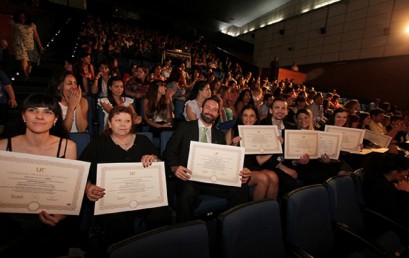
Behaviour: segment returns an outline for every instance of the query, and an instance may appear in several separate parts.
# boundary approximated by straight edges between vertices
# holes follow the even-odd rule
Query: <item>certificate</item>
[[[278,129],[276,125],[238,125],[239,135],[242,139],[240,143],[240,146],[245,148],[245,154],[275,154],[282,153],[282,147],[280,142],[278,139],[279,134]]]
[[[193,172],[189,180],[195,181],[230,186],[241,187],[241,181],[239,173],[243,169],[245,150],[243,147],[239,147],[224,145],[196,142],[191,140],[187,168]]]
[[[387,148],[389,145],[392,139],[393,138],[387,135],[379,134],[373,132],[369,130],[365,130],[364,140],[365,139],[366,139],[375,144],[383,148]]]
[[[141,162],[137,163],[106,163],[97,165],[97,185],[106,189],[104,197],[98,200],[95,205],[94,215],[97,215],[145,209],[168,205],[166,184],[164,162],[154,162],[151,166],[144,168]]]
[[[339,159],[339,156],[342,144],[343,134],[339,133],[325,132],[317,132],[319,133],[318,144],[318,151],[320,155],[320,156],[325,154],[331,159]]]
[[[358,152],[350,152],[352,153],[360,155],[365,155],[373,152],[380,153],[384,153],[388,151],[390,149],[386,148],[365,148],[360,151]]]
[[[325,153],[329,158],[334,159],[338,159],[341,147],[342,139],[342,133],[333,133],[316,131],[308,130],[286,130],[285,133],[285,142],[284,140],[285,148],[284,155],[285,159],[299,159],[302,155],[307,154],[309,155],[310,159],[315,159],[319,158]]]
[[[36,214],[42,211],[52,214],[79,215],[89,170],[90,163],[81,161],[46,156],[12,152],[0,151],[0,162],[1,166],[0,175],[0,212],[15,213],[31,213]]]
[[[352,152],[359,152],[361,148],[360,146],[362,143],[364,138],[365,130],[361,129],[343,127],[326,125],[325,128],[325,132],[332,132],[339,133],[343,134],[342,139],[341,151]]]
[[[302,155],[307,154],[309,155],[311,159],[315,159],[319,158],[318,145],[318,138],[319,136],[317,132],[310,130],[285,130],[284,149],[284,159],[299,159]]]

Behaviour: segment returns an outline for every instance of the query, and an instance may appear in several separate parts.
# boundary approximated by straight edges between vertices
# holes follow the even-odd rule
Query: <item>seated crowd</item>
[[[9,250],[2,250],[4,257],[31,255],[38,252],[41,257],[53,257],[66,254],[68,247],[79,246],[88,252],[89,257],[104,257],[110,245],[140,232],[162,226],[192,220],[201,194],[227,198],[229,208],[251,200],[277,199],[300,186],[320,183],[337,174],[349,174],[365,166],[367,173],[364,179],[366,194],[369,199],[386,189],[389,195],[384,197],[378,210],[391,212],[388,208],[393,200],[398,204],[393,214],[400,221],[409,221],[408,183],[406,179],[409,170],[408,159],[403,157],[409,153],[407,124],[409,116],[397,108],[377,99],[365,110],[357,99],[343,100],[337,92],[319,92],[313,88],[288,82],[269,81],[254,77],[251,72],[244,72],[238,62],[235,66],[228,57],[223,64],[212,51],[200,49],[196,44],[181,40],[167,40],[155,32],[135,30],[137,37],[130,34],[128,26],[120,24],[109,24],[90,17],[82,36],[91,43],[82,48],[76,62],[65,60],[64,70],[52,76],[45,94],[30,95],[22,105],[22,117],[25,127],[24,134],[0,140],[0,150],[88,161],[91,165],[80,216],[76,217],[41,212],[37,215],[1,214],[0,229],[2,241],[10,240]],[[311,159],[307,153],[296,159],[285,159],[282,154],[245,155],[244,167],[240,172],[241,188],[189,181],[194,171],[187,169],[190,141],[240,146],[239,126],[277,125],[280,143],[284,146],[285,129],[323,131],[326,125],[363,129],[392,137],[386,154],[379,154],[386,161],[377,167],[382,170],[376,171],[373,161],[369,165],[366,156],[342,151],[338,159],[330,159],[325,153],[318,159]],[[105,196],[105,189],[96,184],[97,163],[141,162],[146,168],[159,160],[165,161],[167,177],[169,206],[136,211],[94,216],[94,205]],[[186,60],[168,59],[160,65],[149,66],[133,63],[128,72],[118,68],[118,56],[133,55],[138,58],[167,48],[165,42],[174,46],[181,44],[188,45],[192,55],[192,70],[186,67]],[[69,133],[87,133],[97,118],[88,115],[98,109],[103,111],[103,131],[92,135],[92,140],[78,158],[75,145],[69,138]],[[138,131],[149,131],[158,139],[163,131],[174,131],[163,152],[143,135],[138,135]],[[375,143],[364,141],[362,148],[369,146],[378,147]],[[105,56],[96,63],[91,58]],[[154,38],[147,44],[146,37]],[[377,207],[376,200],[371,205]],[[108,46],[106,54],[104,45]]]

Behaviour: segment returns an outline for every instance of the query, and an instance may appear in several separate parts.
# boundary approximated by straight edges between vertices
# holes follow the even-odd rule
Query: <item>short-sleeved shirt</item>
[[[133,104],[134,100],[128,97],[124,97],[123,107],[127,107]],[[102,107],[102,103],[108,104],[112,107],[113,107],[111,103],[108,99],[109,98],[100,98],[98,102],[98,105]],[[104,125],[106,124],[107,120],[109,114],[103,109],[104,115]]]

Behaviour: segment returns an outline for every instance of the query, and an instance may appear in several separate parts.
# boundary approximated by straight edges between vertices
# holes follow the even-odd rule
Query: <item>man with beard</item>
[[[163,156],[166,166],[171,175],[175,176],[175,190],[177,198],[176,213],[176,218],[178,222],[188,221],[194,219],[194,210],[198,203],[198,198],[200,194],[212,195],[225,198],[229,201],[230,207],[247,201],[248,197],[247,186],[237,187],[224,186],[190,181],[190,175],[195,171],[190,171],[187,166],[190,144],[191,141],[197,141],[218,144],[226,144],[224,132],[213,126],[219,115],[220,107],[217,97],[210,97],[205,100],[202,105],[201,115],[199,119],[180,123],[169,140],[164,151]],[[244,184],[249,179],[248,175],[245,175],[240,172]]]

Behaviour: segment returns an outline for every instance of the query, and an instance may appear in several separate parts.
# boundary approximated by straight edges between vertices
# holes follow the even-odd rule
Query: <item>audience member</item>
[[[251,90],[249,89],[243,89],[240,93],[235,103],[235,109],[238,115],[239,113],[240,115],[242,109],[244,105],[255,105]]]
[[[277,174],[279,178],[279,189],[280,195],[284,194],[296,188],[297,187],[296,180],[298,175],[295,169],[293,169],[292,161],[284,160],[283,155],[276,155],[264,155],[264,159],[260,163],[265,168],[273,170]],[[285,119],[288,113],[288,106],[286,101],[282,99],[274,99],[272,106],[271,113],[264,119],[259,123],[265,125],[276,125],[278,129],[279,134],[281,143],[284,144],[284,133],[285,129],[296,129],[288,124]],[[308,161],[308,157],[304,156],[296,163],[300,162],[304,163]]]
[[[62,111],[62,117],[65,126],[68,132],[84,132],[87,130],[88,124],[87,114],[88,110],[88,102],[82,95],[82,90],[78,85],[74,74],[66,70],[58,72],[52,77],[48,85],[47,94],[57,98],[61,107]]]
[[[92,61],[90,53],[84,50],[82,50],[79,54],[79,58],[75,67],[73,71],[77,73],[74,77],[81,79],[78,82],[82,90],[82,95],[86,96],[90,93],[91,89],[90,90],[91,84],[95,78],[95,70]]]
[[[12,84],[8,76],[1,69],[0,72],[0,137],[3,133],[8,119],[9,108],[16,108],[18,104],[16,100],[15,94],[13,89]]]
[[[263,98],[263,103],[260,107],[260,120],[264,119],[266,117],[270,111],[273,100],[273,98],[272,94],[266,93]]]
[[[124,88],[122,80],[117,76],[109,78],[107,86],[108,86],[108,96],[105,98],[99,98],[98,104],[103,108],[104,114],[104,125],[105,127],[110,112],[113,107],[118,106],[122,106],[127,107],[131,110],[132,116],[132,124],[135,125],[142,123],[142,118],[136,112],[133,105],[134,100],[130,98],[124,96]]]
[[[99,98],[103,98],[108,96],[108,82],[111,77],[111,71],[106,61],[100,61],[98,72],[93,83],[91,87],[91,93],[95,95]],[[116,76],[119,78],[121,77]]]
[[[147,93],[143,101],[143,108],[144,120],[149,126],[149,131],[151,131],[155,137],[160,137],[160,133],[164,130],[173,130],[172,119],[173,121],[172,112],[172,107],[171,109],[173,90],[171,89],[167,89],[164,81],[159,80],[157,81],[152,81],[149,88]]]
[[[367,112],[359,112],[358,115],[360,118],[359,123],[357,128],[361,129],[365,129],[369,130],[369,124],[371,120],[370,119],[370,114]]]
[[[358,112],[360,108],[360,104],[358,100],[356,99],[349,99],[344,103],[343,108],[345,108],[348,112],[350,114],[354,114],[354,115]]]
[[[194,86],[185,104],[184,115],[186,121],[196,120],[200,117],[201,111],[201,107],[204,100],[210,97],[211,97],[211,93],[210,86],[207,82],[203,81],[198,81]]]
[[[169,207],[162,207],[133,211],[124,212],[93,216],[94,205],[105,196],[105,189],[96,184],[97,165],[103,163],[118,163],[141,162],[144,167],[148,167],[154,162],[158,161],[158,152],[155,148],[150,140],[144,136],[135,134],[132,124],[133,111],[128,107],[120,106],[116,106],[109,112],[108,125],[105,129],[103,134],[94,139],[84,150],[79,159],[84,161],[91,162],[90,172],[88,178],[88,182],[85,191],[86,199],[84,203],[83,212],[90,214],[84,214],[84,218],[88,218],[91,220],[88,224],[93,225],[92,221],[94,220],[95,224],[93,232],[99,232],[97,250],[89,250],[90,253],[96,252],[94,257],[106,257],[106,251],[109,245],[132,236],[136,233],[134,230],[136,217],[145,222],[147,230],[166,225],[171,224],[171,216]]]
[[[319,128],[326,125],[325,124],[329,121],[328,120],[324,115],[324,111],[323,104],[324,99],[322,93],[318,92],[313,97],[313,102],[307,108],[311,110],[313,114],[313,116],[315,120],[316,126]]]
[[[370,154],[370,155],[363,165],[363,193],[366,206],[371,209],[407,227],[409,226],[409,183],[407,179],[409,168],[409,159],[400,154],[394,154],[388,153],[386,154]]]
[[[252,200],[256,201],[266,199],[276,199],[278,192],[278,178],[274,171],[262,168],[257,159],[263,159],[262,155],[252,155],[246,154],[244,161],[244,172],[251,172],[251,175],[247,185],[255,187],[252,194]],[[252,125],[259,124],[258,110],[255,106],[251,105],[245,105],[242,109],[238,122],[233,128],[229,129],[226,133],[226,140],[227,144],[238,146],[241,139],[238,132],[238,125]]]
[[[59,214],[50,214],[43,210],[36,214],[26,214],[4,213],[0,215],[0,235],[2,246],[0,252],[0,256],[5,257],[55,257],[68,255],[69,247],[80,243],[75,243],[80,237],[79,225],[76,217]],[[28,96],[23,102],[21,115],[25,125],[25,133],[11,138],[0,140],[0,150],[61,158],[71,159],[75,160],[77,157],[77,151],[75,143],[67,139],[68,135],[63,124],[61,109],[57,100],[47,95],[36,94]],[[3,243],[10,243],[4,246]]]
[[[221,144],[226,144],[224,133],[214,126],[214,122],[218,118],[220,110],[220,106],[217,98],[213,97],[205,100],[202,105],[202,112],[201,117],[197,120],[185,122],[178,125],[172,136],[169,140],[163,155],[167,167],[176,178],[176,188],[177,204],[175,208],[177,221],[181,222],[190,220],[194,218],[194,209],[200,194],[205,194],[228,198],[231,207],[243,202],[247,201],[247,187],[234,187],[203,183],[190,181],[190,175],[195,172],[187,169],[187,163],[190,145],[190,141],[197,141],[206,135],[206,139],[208,143]],[[241,172],[243,184],[247,182],[249,177]]]
[[[185,95],[186,91],[182,84],[183,79],[182,72],[180,69],[176,68],[174,69],[173,69],[170,75],[167,79],[167,87],[168,89],[172,89],[175,93],[173,94],[172,99],[174,109],[173,110],[174,118],[179,121],[183,121],[185,119],[183,113],[186,99]]]
[[[380,108],[381,100],[380,98],[375,98],[374,101],[369,104],[369,111],[373,110],[377,108]]]

